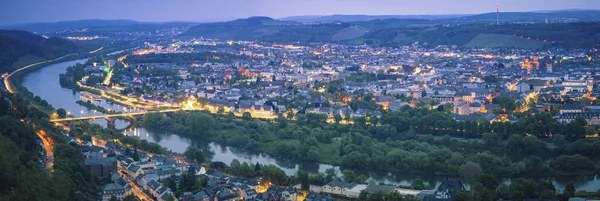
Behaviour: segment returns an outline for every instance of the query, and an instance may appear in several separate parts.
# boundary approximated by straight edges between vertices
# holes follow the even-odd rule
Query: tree
[[[56,112],[59,118],[65,118],[67,114],[66,110],[62,108],[60,108],[56,110]]]
[[[480,164],[473,162],[469,161],[459,167],[459,174],[466,182],[470,184],[476,180],[482,173],[483,175]]]
[[[196,185],[197,178],[196,180],[196,170],[194,166],[192,166],[194,165],[190,166],[185,174],[182,174],[182,176],[179,188],[188,191],[196,190],[192,188]]]
[[[337,176],[337,172],[335,168],[329,168],[325,170],[326,179],[328,182],[333,180]]]
[[[416,178],[418,179],[414,179],[411,184],[411,187],[416,190],[423,190],[425,189],[425,185],[423,180],[420,178]]]
[[[205,159],[203,154],[201,150],[195,147],[191,146],[189,146],[184,153],[184,156],[189,159],[192,160],[196,161],[196,163],[201,164],[203,163]]]
[[[364,190],[360,192],[357,200],[362,201],[368,201],[369,197],[369,193],[368,191],[364,191]]]
[[[245,121],[249,121],[253,118],[252,117],[250,112],[244,112],[242,115],[242,119]]]
[[[471,196],[470,192],[463,190],[459,190],[461,191],[457,191],[454,195],[454,200],[457,201],[471,201]]]
[[[188,126],[192,132],[200,137],[202,137],[206,135],[216,123],[214,119],[211,115],[201,112],[190,113],[185,119],[185,123],[187,127]]]
[[[336,123],[338,123],[342,120],[342,116],[340,114],[336,113],[334,116],[334,119]]]
[[[140,157],[136,147],[134,147],[133,160],[135,161],[139,161],[140,159]]]
[[[498,144],[499,139],[497,134],[488,133],[484,133],[483,135],[482,133],[482,138],[484,141],[486,145],[494,146]]]
[[[257,173],[259,173],[261,171],[261,167],[259,163],[257,162],[254,168],[254,172]]]
[[[139,201],[137,197],[133,194],[130,194],[126,196],[123,200],[124,201]]]
[[[300,169],[297,173],[298,178],[301,184],[301,189],[304,190],[308,190],[309,188],[309,177],[308,173],[305,172],[301,170]]]
[[[516,108],[515,99],[509,96],[501,96],[493,99],[493,103],[498,104],[500,105],[503,110],[503,112],[509,113],[515,110]]]
[[[403,200],[403,196],[397,191],[393,191],[391,192],[386,195],[385,196],[385,200],[388,201],[401,201]]]
[[[167,201],[175,201],[172,195],[169,195],[166,200]]]
[[[565,187],[565,188],[563,192],[564,195],[568,197],[574,197],[575,195],[576,190],[574,184],[572,183],[568,183]]]
[[[347,182],[354,182],[356,179],[356,175],[354,171],[347,169],[342,172],[344,179]]]
[[[345,113],[344,116],[344,121],[345,119],[346,123],[349,123],[350,119],[351,121],[351,117],[350,113]]]

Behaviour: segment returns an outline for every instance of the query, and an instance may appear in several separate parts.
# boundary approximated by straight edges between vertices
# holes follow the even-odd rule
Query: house
[[[227,177],[228,176],[223,173],[219,171],[211,169],[210,169],[206,171],[205,175],[210,179],[222,179]]]
[[[356,198],[360,193],[363,190],[367,188],[367,185],[358,184],[354,183],[349,183],[338,181],[332,181],[322,187],[322,192],[337,195]]]
[[[560,107],[559,112],[560,114],[567,113],[580,113],[584,112],[584,105],[580,104],[565,104]]]
[[[455,113],[461,115],[469,115],[471,114],[480,112],[482,109],[482,105],[479,103],[467,103],[465,104],[459,105],[455,107]]]
[[[129,183],[118,174],[117,173],[113,173],[111,177],[111,181],[114,183],[116,183],[124,187],[125,191],[125,195],[131,194],[133,189]]]
[[[229,191],[224,191],[226,192],[222,192],[216,196],[216,200],[221,201],[235,201],[240,200],[238,194],[227,192]]]
[[[152,174],[147,174],[143,175],[143,176],[138,183],[145,189],[149,188],[148,184],[152,181],[158,181],[159,179],[158,175],[151,173]]]
[[[242,191],[241,195],[244,199],[244,200],[256,198],[258,194],[256,190],[254,189],[247,189],[249,190]]]
[[[423,201],[452,201],[456,192],[461,190],[465,190],[465,188],[460,180],[446,180],[448,181],[443,181],[438,187],[434,194],[432,195],[428,195],[423,198]]]
[[[392,192],[396,189],[394,186],[382,185],[369,185],[368,187],[363,190],[366,191],[372,194],[375,193],[379,192],[383,192],[384,194],[388,194]]]
[[[130,174],[128,175],[134,178],[143,173],[143,169],[139,166],[135,164],[130,164],[128,168],[127,166],[127,174]]]
[[[487,121],[491,122],[496,121],[496,115],[495,115],[491,113],[482,113],[480,114],[463,115],[455,114],[451,114],[450,116],[457,121],[479,121],[480,119],[484,119]]]
[[[396,101],[389,103],[389,110],[391,110],[393,112],[399,111],[402,107],[406,106],[411,107],[411,104],[407,102]]]
[[[483,106],[485,107],[484,108],[485,112],[489,112],[490,113],[494,111],[495,110],[501,110],[501,106],[498,104],[487,104]]]
[[[110,197],[115,197],[119,200],[123,200],[125,196],[125,187],[117,183],[110,183],[105,185],[104,185],[99,193],[98,200],[101,201],[108,201],[112,198]]]
[[[286,188],[282,187],[272,186],[266,192],[271,200],[288,201],[297,201],[297,193],[295,188],[291,187]]]
[[[590,112],[586,112],[584,113],[564,113],[560,114],[557,118],[558,121],[562,123],[568,123],[574,120],[578,117],[582,117],[586,120],[588,125],[600,125],[600,113]]]
[[[256,190],[259,186],[258,182],[256,181],[245,178],[230,178],[228,181],[228,183],[232,184],[238,187],[245,187],[244,190],[247,189],[254,189]]]
[[[392,102],[396,100],[394,97],[390,96],[376,96],[375,99],[376,104],[381,105],[384,109],[388,109],[390,105],[390,102]]]
[[[90,172],[93,176],[97,176],[101,178],[107,177],[111,175],[111,173],[113,173],[117,171],[117,161],[116,157],[109,157],[105,158],[88,158],[84,159],[84,163],[86,167]]]
[[[331,195],[329,194],[325,195],[321,195],[311,191],[307,196],[306,195],[305,201],[333,201],[333,199]]]

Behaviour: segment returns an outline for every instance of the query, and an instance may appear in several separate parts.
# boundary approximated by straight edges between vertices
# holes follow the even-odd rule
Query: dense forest
[[[12,65],[20,59],[27,58],[22,61],[21,65],[47,59],[52,59],[71,53],[77,52],[80,48],[72,42],[61,38],[52,37],[47,38],[25,31],[16,31],[18,30],[10,31],[0,30],[0,73],[9,72],[17,68]]]
[[[98,188],[99,180],[91,176],[85,167],[83,161],[83,156],[76,145],[59,141],[60,131],[49,122],[47,114],[30,105],[28,101],[19,96],[15,96],[4,92],[0,92],[0,153],[0,182],[0,200],[55,200],[59,201],[70,200],[96,200],[96,193]],[[52,172],[47,172],[37,161],[42,157],[41,148],[38,144],[39,137],[35,133],[43,129],[57,142],[54,147],[54,164]]]

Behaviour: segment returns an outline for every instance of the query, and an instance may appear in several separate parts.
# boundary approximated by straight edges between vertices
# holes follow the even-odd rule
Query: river
[[[212,157],[213,161],[220,161],[228,164],[234,159],[251,164],[259,163],[269,165],[274,165],[284,170],[288,175],[294,174],[300,169],[306,172],[313,173],[323,172],[329,168],[334,168],[340,173],[340,167],[324,164],[297,161],[281,160],[262,154],[250,153],[246,151],[220,145],[217,143],[206,141],[195,141],[172,134],[146,130],[148,129],[138,127],[125,130],[124,135],[134,136],[138,136],[143,139],[160,144],[170,150],[177,152],[183,152],[189,146],[195,146],[207,152]],[[62,88],[59,83],[59,74],[66,72],[66,68],[77,63],[84,63],[86,59],[68,61],[49,65],[24,76],[22,85],[36,95],[47,101],[56,108],[62,108],[66,110],[74,116],[89,116],[99,113],[76,104],[76,101],[82,99],[79,93],[70,89]],[[369,180],[375,183],[383,183],[409,186],[413,179],[420,178],[430,184],[437,185],[442,181],[449,178],[440,176],[404,174],[398,173],[374,172],[359,170],[353,170],[359,174],[364,174],[370,177]],[[567,183],[572,182],[575,184],[577,190],[582,190],[596,192],[600,187],[600,178],[597,176],[579,176],[575,177],[556,177],[551,179],[558,190],[562,190]],[[105,108],[117,111],[124,111],[128,109],[115,104],[111,104],[104,101],[96,103]],[[122,129],[127,127],[128,122],[121,120],[117,120],[115,124],[117,129]],[[106,121],[102,119],[98,119],[93,122],[105,126],[106,126]],[[507,178],[505,182],[511,182]]]

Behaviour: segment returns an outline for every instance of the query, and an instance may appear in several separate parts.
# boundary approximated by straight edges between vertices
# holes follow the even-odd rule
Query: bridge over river
[[[191,111],[194,109],[166,109],[164,110],[148,111],[138,112],[122,113],[114,114],[98,115],[88,116],[72,117],[53,119],[49,120],[53,123],[70,124],[77,121],[87,121],[91,122],[97,119],[106,119],[109,127],[113,127],[115,119],[120,119],[125,118],[130,120],[131,124],[124,129],[134,126],[136,119],[148,113],[171,113],[179,111]]]

